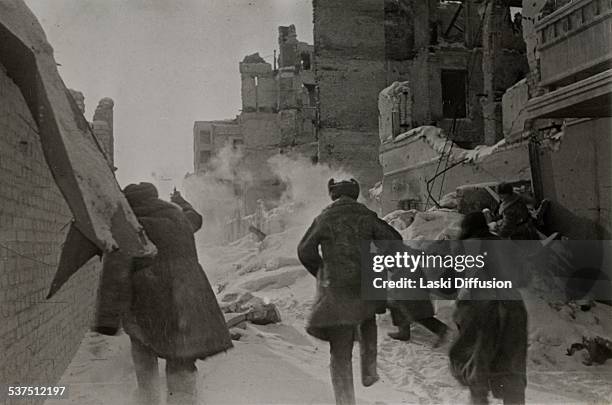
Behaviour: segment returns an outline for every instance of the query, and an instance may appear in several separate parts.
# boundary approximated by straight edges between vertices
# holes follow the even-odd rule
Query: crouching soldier
[[[174,204],[160,200],[156,189],[150,182],[126,186],[124,193],[135,215],[158,250],[157,256],[149,261],[130,261],[121,250],[105,255],[97,307],[95,331],[114,336],[121,324],[130,338],[133,358],[139,390],[139,401],[143,404],[159,404],[158,358],[166,358],[166,373],[168,397],[167,404],[196,404],[196,359],[203,359],[231,348],[232,344],[224,318],[208,280],[198,262],[193,233],[201,227],[202,218],[177,192],[171,197]]]
[[[401,241],[401,235],[387,223],[378,218],[377,214],[356,201],[360,192],[359,185],[355,180],[336,182],[331,178],[328,184],[329,194],[333,202],[318,215],[298,245],[298,256],[302,264],[317,280],[317,294],[307,325],[307,332],[313,336],[329,342],[331,355],[330,367],[332,383],[337,404],[348,405],[355,403],[352,366],[352,351],[354,342],[358,337],[360,344],[362,383],[366,387],[372,385],[379,379],[376,367],[377,345],[377,329],[375,316],[380,304],[375,301],[367,301],[361,298],[361,245],[363,241],[374,241],[379,250],[386,251],[390,247],[382,241]]]
[[[514,191],[513,187],[508,183],[500,183],[497,187],[497,192],[501,199],[496,215],[498,220],[495,225],[495,231],[500,237],[518,240],[537,240],[539,239],[530,213],[526,203],[522,197]]]

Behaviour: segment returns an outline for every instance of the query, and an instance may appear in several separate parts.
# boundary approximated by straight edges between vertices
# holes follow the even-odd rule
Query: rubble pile
[[[276,233],[269,233],[262,242],[250,235],[224,248],[230,250],[231,259],[215,270],[217,277],[224,285],[219,301],[228,321],[234,339],[246,340],[245,335],[260,333],[248,325],[278,323],[302,330],[315,293],[315,280],[300,264],[296,255],[297,244],[308,226],[303,219],[296,221],[296,209],[281,206],[277,210],[287,224],[296,224]],[[529,315],[529,344],[528,365],[530,384],[552,387],[560,392],[567,392],[565,379],[558,378],[560,369],[574,380],[573,390],[584,388],[584,396],[594,400],[612,396],[612,386],[603,382],[612,370],[610,360],[601,364],[599,352],[589,355],[590,345],[579,351],[573,356],[567,356],[567,348],[584,339],[611,339],[612,326],[603,320],[612,319],[612,307],[599,303],[593,303],[587,308],[575,302],[549,301],[535,290],[521,290]],[[442,198],[445,208],[434,208],[424,212],[413,210],[396,210],[383,217],[401,233],[406,243],[415,248],[425,249],[428,241],[455,239],[459,237],[462,214],[458,208],[468,205],[474,207],[491,203],[492,196],[479,185],[463,188]],[[452,325],[452,301],[435,301],[439,318]],[[380,329],[389,328],[388,315],[382,315],[379,325]],[[402,380],[401,370],[389,369],[396,377],[399,385]],[[436,367],[443,369],[447,357],[428,361],[439,362]],[[594,381],[601,381],[596,391],[588,392]],[[394,360],[382,354],[381,365]]]

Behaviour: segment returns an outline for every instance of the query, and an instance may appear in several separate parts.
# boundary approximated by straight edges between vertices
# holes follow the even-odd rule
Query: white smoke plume
[[[226,144],[211,161],[207,171],[186,177],[184,184],[187,199],[204,217],[203,229],[197,233],[198,245],[223,244],[228,228],[228,221],[252,212],[245,212],[244,201],[239,196],[240,190],[253,184],[254,175],[241,167],[242,152]],[[277,154],[267,161],[273,175],[281,181],[285,190],[280,199],[274,202],[272,195],[265,203],[266,207],[273,209],[266,214],[273,215],[283,223],[283,228],[299,227],[305,229],[312,221],[331,201],[328,194],[327,185],[329,179],[344,180],[353,177],[349,172],[339,169],[333,169],[326,165],[312,163],[310,159],[300,155],[292,156]]]
[[[196,234],[199,240],[207,244],[217,244],[223,242],[224,228],[225,224],[232,218],[244,214],[243,202],[239,195],[239,188],[247,186],[252,183],[252,174],[241,168],[240,164],[243,154],[240,148],[234,148],[228,143],[212,158],[206,171],[200,173],[196,173],[185,178],[184,183],[186,198],[204,218],[203,229]]]
[[[288,226],[307,226],[321,210],[331,203],[327,188],[328,179],[333,178],[337,181],[349,179],[353,176],[346,171],[339,169],[333,169],[326,165],[320,164],[314,164],[304,156],[290,157],[281,154],[271,157],[268,162],[273,172],[286,186],[286,190],[279,202],[279,209],[285,207],[291,210],[291,215],[286,220]]]

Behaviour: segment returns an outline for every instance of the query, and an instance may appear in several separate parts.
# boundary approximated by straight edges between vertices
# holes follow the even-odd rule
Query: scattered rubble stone
[[[595,364],[604,364],[608,359],[612,358],[612,341],[599,336],[592,338],[583,337],[582,343],[573,343],[567,351],[567,355],[572,356],[576,351],[586,350],[586,355],[583,363],[588,366]]]
[[[277,323],[281,322],[280,313],[275,305],[271,303],[267,304],[264,304],[253,309],[247,316],[247,320],[254,324],[259,325],[265,325],[273,323]]]
[[[243,334],[241,330],[236,328],[231,328],[230,331],[230,336],[232,340],[238,341],[242,338]]]

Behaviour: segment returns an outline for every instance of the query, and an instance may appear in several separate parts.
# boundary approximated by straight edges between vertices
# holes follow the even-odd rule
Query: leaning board
[[[119,249],[125,250],[130,256],[149,256],[156,253],[155,247],[148,239],[128,204],[101,149],[86,120],[76,106],[57,70],[52,47],[48,44],[44,33],[36,18],[22,0],[0,0],[0,61],[13,81],[17,84],[37,124],[44,155],[55,181],[62,193],[74,217],[73,227],[101,253]],[[77,269],[69,265],[58,268],[58,275],[63,274],[59,279],[66,279]],[[73,246],[65,246],[63,250],[79,248],[73,242]]]

